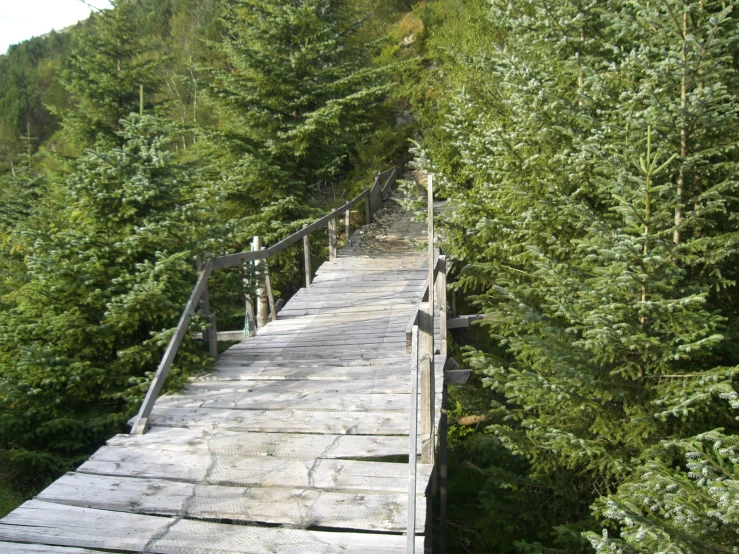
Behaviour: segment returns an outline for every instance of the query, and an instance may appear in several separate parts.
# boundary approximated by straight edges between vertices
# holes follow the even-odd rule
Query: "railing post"
[[[368,193],[365,199],[365,224],[368,224],[372,222],[372,213],[371,198],[370,200],[371,194],[371,190],[369,195]]]
[[[209,300],[208,285],[206,281],[204,290],[201,297],[200,302],[201,309],[209,322],[208,328],[204,334],[207,339],[209,346],[209,351],[212,358],[217,361],[218,357],[217,333],[216,320],[215,314],[211,313],[209,305]],[[197,265],[198,277],[202,276],[203,274],[205,264],[203,260],[198,260]]]
[[[270,276],[269,271],[268,262],[265,258],[264,263],[264,279],[269,303],[270,321],[277,321],[277,314],[273,292],[271,284]]]
[[[446,386],[444,383],[442,391],[442,399],[439,430],[439,453],[440,493],[439,540],[439,554],[445,554],[447,539],[447,507],[448,485],[448,468],[447,457],[448,435],[448,414],[447,403]]]
[[[336,219],[331,218],[328,222],[328,228],[329,250],[329,260],[334,260],[337,256],[337,228]]]
[[[409,458],[409,481],[407,515],[407,554],[415,554],[416,521],[416,511],[417,489],[416,485],[418,424],[418,376],[419,362],[418,358],[419,336],[418,326],[413,326],[411,342],[411,390],[410,398],[411,402],[410,411]]]
[[[305,279],[306,288],[310,287],[311,283],[311,262],[310,243],[309,234],[306,234],[303,238],[304,261]],[[304,225],[303,228],[307,227],[307,225]]]
[[[253,265],[253,262],[247,262],[243,264],[243,270],[246,276],[244,277],[243,282],[245,288],[247,292],[245,292],[245,305],[246,319],[248,326],[248,336],[253,338],[256,334],[256,326],[253,301],[251,291],[251,272],[250,270]]]
[[[434,464],[435,458],[435,384],[433,360],[433,307],[428,301],[420,304],[418,315],[419,339],[418,353],[421,378],[421,462],[425,464]]]
[[[257,327],[260,329],[266,325],[268,321],[268,302],[266,290],[264,283],[264,275],[263,266],[264,260],[255,261],[256,270],[255,275],[257,282],[256,296],[257,304]],[[262,250],[262,238],[259,236],[253,236],[252,251],[257,251]]]
[[[428,299],[430,307],[430,312],[432,319],[432,324],[431,335],[433,340],[434,293],[435,285],[434,273],[435,259],[434,230],[433,195],[433,175],[429,174],[427,180],[427,225],[428,255],[428,281],[429,287],[428,292],[429,294]]]
[[[446,359],[447,349],[447,297],[446,290],[447,284],[446,273],[447,269],[446,264],[446,256],[440,254],[439,259],[439,270],[436,282],[436,294],[439,313],[440,341],[440,352]]]
[[[347,209],[345,213],[345,247],[352,247],[351,241],[350,234],[350,209]]]

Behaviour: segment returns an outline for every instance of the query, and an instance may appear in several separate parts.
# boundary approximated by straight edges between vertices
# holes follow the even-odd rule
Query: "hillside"
[[[398,0],[122,0],[67,32],[29,40],[0,57],[0,477],[8,491],[5,510],[84,460],[135,413],[192,285],[196,259],[245,250],[255,234],[271,245],[361,190],[377,171],[410,159],[418,175],[432,172],[447,207],[439,217],[441,248],[450,257],[450,297],[457,312],[484,314],[482,321],[449,336],[451,354],[475,375],[465,387],[451,387],[449,552],[506,553],[701,553],[736,552],[739,467],[739,326],[739,210],[737,1],[439,0],[415,3]],[[211,301],[226,329],[243,327],[243,274],[221,273]],[[275,293],[288,297],[301,286],[301,253],[288,250],[271,265]],[[205,347],[194,342],[184,343],[169,384],[173,389],[211,364]],[[422,211],[408,184],[404,206]],[[327,244],[312,244],[315,259],[326,259]]]

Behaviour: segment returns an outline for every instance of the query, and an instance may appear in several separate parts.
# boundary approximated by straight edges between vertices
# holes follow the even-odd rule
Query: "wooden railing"
[[[345,214],[346,236],[349,241],[349,214],[352,208],[364,200],[366,224],[371,222],[374,215],[381,207],[397,177],[397,168],[392,168],[375,176],[373,185],[343,205],[272,246],[265,248],[261,246],[261,237],[254,237],[251,251],[238,253],[207,259],[198,264],[197,281],[166,349],[138,413],[131,426],[131,434],[144,434],[148,427],[148,420],[181,344],[186,334],[193,315],[198,305],[210,321],[204,337],[208,342],[210,354],[216,360],[218,356],[216,318],[210,311],[208,296],[208,280],[213,271],[249,263],[264,261],[302,240],[304,250],[306,286],[310,286],[312,276],[309,235],[322,227],[328,227],[329,259],[335,259],[338,249],[337,220],[340,215]],[[273,301],[268,302],[271,292],[266,264],[259,265],[260,286],[257,291],[257,327],[267,323],[268,306],[272,303],[271,318],[277,317]],[[253,329],[254,314],[249,314],[251,303],[247,301],[247,316]]]
[[[447,348],[447,304],[446,287],[447,261],[445,255],[439,255],[434,243],[433,188],[433,176],[429,174],[427,190],[428,252],[428,275],[422,297],[406,328],[406,351],[411,354],[411,393],[409,451],[409,475],[407,537],[407,553],[414,554],[415,546],[418,443],[419,379],[420,375],[420,429],[421,463],[436,465],[436,425],[435,408],[437,395],[435,377],[435,354],[441,354],[442,359],[446,360]],[[442,497],[446,491],[446,429],[440,432],[440,464],[442,479]],[[440,340],[439,348],[435,348],[435,322],[437,309]],[[441,507],[441,519],[444,525],[446,517],[446,498],[442,498]],[[427,519],[432,505],[427,502]],[[427,524],[427,534],[431,530]]]

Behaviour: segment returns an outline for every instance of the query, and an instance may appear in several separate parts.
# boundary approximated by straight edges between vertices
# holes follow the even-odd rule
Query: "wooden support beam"
[[[436,282],[436,290],[437,302],[439,310],[440,346],[440,353],[446,357],[447,353],[447,297],[446,290],[447,286],[446,273],[447,269],[446,256],[440,255],[438,263],[439,263],[438,274]]]
[[[365,224],[368,224],[372,222],[372,208],[371,204],[370,195],[368,195],[365,199]]]
[[[328,223],[328,231],[329,253],[329,260],[334,260],[337,256],[337,224],[336,219],[331,219]]]
[[[350,210],[345,211],[345,247],[352,247],[351,241],[350,228]]]
[[[309,234],[306,234],[303,238],[304,262],[305,280],[306,288],[310,287],[312,275],[311,270],[311,260],[310,243]],[[307,227],[307,225],[304,225],[303,228]]]
[[[179,347],[187,331],[192,315],[201,297],[213,268],[213,260],[209,258],[205,263],[202,269],[198,274],[197,282],[183,311],[174,333],[170,340],[145,397],[139,412],[132,423],[132,434],[144,434],[148,427],[148,420],[155,403],[164,384],[167,375],[172,365]]]
[[[434,332],[432,307],[428,301],[420,304],[418,316],[419,340],[418,352],[421,382],[421,464],[435,464],[435,379],[433,362],[434,354]]]
[[[446,324],[448,329],[452,329],[465,328],[469,327],[472,322],[478,320],[483,319],[483,314],[472,314],[470,315],[462,315],[455,318],[450,318],[446,320]]]
[[[255,273],[257,282],[256,296],[257,306],[257,326],[259,330],[266,325],[268,321],[268,302],[266,289],[264,281],[264,261],[256,262],[256,269]],[[256,236],[253,238],[252,251],[258,251],[263,249],[261,236]]]
[[[216,361],[218,360],[218,344],[217,331],[215,314],[211,313],[209,305],[208,285],[206,281],[205,287],[200,300],[201,309],[209,323],[208,327],[205,332],[206,338],[209,344],[209,351],[212,358]],[[202,273],[204,265],[204,261],[200,260],[198,262],[198,276]]]

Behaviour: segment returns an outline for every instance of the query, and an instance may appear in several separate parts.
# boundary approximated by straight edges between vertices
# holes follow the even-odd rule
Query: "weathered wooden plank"
[[[0,551],[4,554],[94,554],[102,552],[95,550],[36,544],[20,543],[15,543],[0,541]]]
[[[80,473],[67,473],[37,496],[38,500],[73,506],[118,512],[236,521],[287,524],[297,527],[317,526],[359,530],[373,530],[401,532],[405,529],[407,495],[391,493],[365,493],[328,491],[310,488],[256,487],[243,487],[189,483],[169,480],[96,475]],[[425,514],[419,514],[416,520],[416,530],[422,532]]]
[[[204,428],[223,430],[235,430],[250,432],[284,432],[374,435],[408,435],[407,413],[399,412],[354,412],[328,411],[331,407],[327,406],[325,411],[288,410],[236,410],[205,408],[156,407],[150,419],[151,425],[174,427]]]
[[[205,452],[245,457],[267,456],[277,458],[360,458],[383,458],[408,455],[408,438],[400,436],[381,436],[281,433],[249,433],[212,431],[207,429],[167,428],[154,427],[148,434],[138,436],[118,435],[108,440],[107,445],[123,448],[131,447],[184,452]]]
[[[231,525],[193,520],[114,512],[69,506],[33,500],[26,503],[0,522],[0,539],[65,546],[75,546],[134,552],[146,551],[164,554],[296,554],[318,552],[325,554],[340,552],[346,554],[378,552],[385,554],[405,554],[404,538],[399,535],[364,533],[343,533],[262,527],[247,525]],[[416,543],[423,545],[420,537]]]
[[[338,381],[296,380],[246,380],[242,381],[222,380],[193,381],[186,386],[185,394],[195,394],[208,393],[212,391],[235,392],[245,393],[250,391],[271,392],[312,392],[321,391],[329,393],[371,394],[407,394],[410,388],[408,375],[400,374],[391,378],[377,379],[358,379]]]
[[[268,392],[258,390],[244,392],[202,391],[198,394],[171,395],[159,398],[156,406],[161,409],[167,407],[249,410],[291,410],[349,412],[407,412],[410,404],[409,394],[363,394],[331,393],[323,391],[297,392]]]
[[[277,458],[269,456],[246,457],[239,454],[193,451],[154,451],[148,448],[104,446],[79,468],[78,472],[91,474],[177,480],[186,482],[241,486],[311,488],[340,491],[356,491],[404,493],[407,489],[407,464],[399,463],[375,462],[324,458],[320,456],[311,458]]]
[[[215,373],[198,377],[196,381],[205,381],[228,380],[232,381],[251,380],[259,380],[278,381],[291,380],[330,381],[362,379],[381,379],[394,378],[402,373],[398,366],[387,366],[360,364],[335,366],[328,364],[317,366],[305,366],[289,364],[282,366],[268,361],[266,362],[257,362],[252,365],[234,365],[230,367],[222,367]]]

